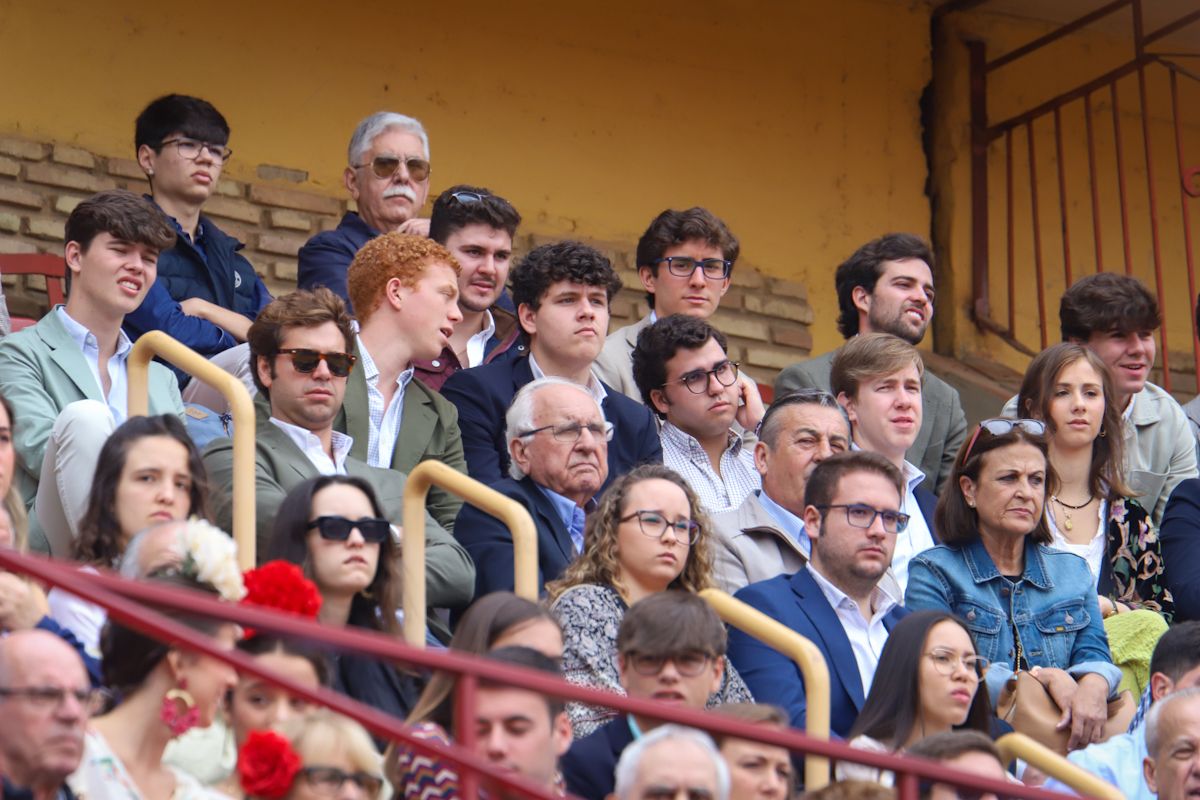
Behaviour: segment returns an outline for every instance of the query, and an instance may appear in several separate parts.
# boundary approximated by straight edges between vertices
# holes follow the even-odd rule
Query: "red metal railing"
[[[1200,196],[1195,159],[1200,158],[1200,115],[1185,124],[1178,86],[1180,76],[1200,83],[1200,75],[1177,62],[1180,57],[1196,57],[1199,53],[1153,53],[1146,48],[1187,27],[1200,25],[1200,10],[1187,13],[1153,31],[1145,32],[1142,0],[1114,0],[1007,53],[988,60],[983,42],[969,42],[972,167],[972,207],[973,315],[977,324],[1029,356],[1057,337],[1051,319],[1056,309],[1047,308],[1048,288],[1058,289],[1058,276],[1048,268],[1051,259],[1061,267],[1063,289],[1081,275],[1113,268],[1105,262],[1102,184],[1115,183],[1123,272],[1144,277],[1158,296],[1163,315],[1159,341],[1163,387],[1171,390],[1170,320],[1182,313],[1190,321],[1192,362],[1196,390],[1200,392],[1200,351],[1193,311],[1198,289],[1190,206]],[[996,123],[988,121],[988,82],[993,74],[1109,16],[1129,11],[1134,58],[1093,79]],[[1180,221],[1177,227],[1160,218],[1160,194],[1164,188],[1156,172],[1165,153],[1156,151],[1152,122],[1168,113],[1150,103],[1149,80],[1157,79],[1168,96],[1179,188]],[[1135,204],[1129,174],[1130,147],[1122,121],[1119,85],[1135,82],[1145,185],[1138,195],[1145,205]],[[1030,325],[1019,319],[1018,265],[1031,261],[1036,279],[1036,341],[1030,342]],[[1081,115],[1087,175],[1069,175],[1064,143],[1064,117]],[[989,171],[996,158],[1003,161],[1004,244],[994,250],[990,236],[992,219]],[[1168,239],[1183,251],[1182,265],[1186,270],[1187,295],[1168,292],[1168,277],[1175,274],[1165,262],[1164,241]],[[1052,128],[1055,181],[1039,183],[1039,147],[1035,129]],[[1097,102],[1110,106],[1112,129],[1111,158],[1098,159]],[[1087,191],[1091,233],[1082,237],[1072,225],[1071,198],[1073,190]],[[1002,298],[992,287],[991,257],[1002,250],[1006,273]],[[1026,224],[1017,218],[1014,197],[1028,193],[1028,244],[1018,244],[1018,232]],[[1056,227],[1062,252],[1053,256],[1043,250],[1043,230]],[[1027,166],[1027,185],[1015,178],[1014,164],[1023,156]],[[1039,197],[1054,191],[1047,186],[1056,186],[1058,196],[1052,213]],[[1091,261],[1080,257],[1079,241],[1092,250]],[[1015,131],[1021,130],[1023,148],[1014,148]],[[997,306],[1006,309],[1005,321],[996,317]],[[1148,237],[1149,247],[1134,244]],[[1042,224],[1053,213],[1054,225]]]
[[[384,634],[325,626],[297,617],[257,608],[225,603],[203,594],[148,582],[128,581],[111,575],[82,573],[63,563],[0,549],[0,568],[27,575],[50,586],[58,586],[107,609],[110,617],[154,637],[227,662],[240,671],[281,686],[286,691],[357,720],[373,733],[454,765],[460,772],[463,798],[475,798],[479,781],[521,792],[526,797],[548,800],[553,794],[518,777],[495,769],[473,752],[474,724],[469,715],[479,680],[506,684],[569,700],[612,707],[620,711],[788,748],[793,751],[863,764],[894,772],[901,800],[916,800],[920,780],[935,781],[1030,800],[1057,800],[1066,795],[985,778],[922,760],[854,749],[843,743],[813,739],[799,732],[776,730],[704,712],[666,707],[654,701],[618,696],[599,690],[576,686],[554,677],[460,653],[415,648]],[[162,610],[225,621],[325,645],[331,649],[381,658],[428,670],[441,670],[457,674],[458,743],[449,746],[413,737],[402,721],[327,689],[311,689],[266,668],[242,652],[225,650],[212,639],[163,615]]]

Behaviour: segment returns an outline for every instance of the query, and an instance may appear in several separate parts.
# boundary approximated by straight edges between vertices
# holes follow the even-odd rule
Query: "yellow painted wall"
[[[0,133],[80,145],[103,155],[131,156],[133,118],[147,101],[170,90],[196,94],[215,102],[233,126],[231,177],[250,180],[261,163],[307,170],[313,186],[338,196],[346,141],[358,118],[384,107],[422,118],[432,136],[433,191],[459,181],[486,185],[514,200],[534,233],[633,243],[652,217],[667,206],[706,205],[724,217],[742,240],[745,263],[772,275],[807,282],[817,319],[813,327],[816,352],[837,346],[832,268],[862,242],[891,229],[928,233],[930,220],[918,101],[930,77],[928,5],[918,0],[745,0],[617,1],[599,4],[553,2],[400,4],[371,0],[339,5],[311,0],[181,4],[50,0],[0,0]]]
[[[952,289],[942,295],[953,298],[955,314],[941,314],[939,340],[952,353],[985,355],[1022,371],[1029,360],[994,335],[980,333],[966,313],[972,301],[969,128],[967,39],[984,41],[989,58],[995,58],[1053,29],[1050,25],[988,12],[984,9],[947,16],[940,32],[936,83],[940,116],[934,133],[938,208],[935,234],[944,257],[954,264]],[[1166,69],[1154,64],[1145,71],[1163,283],[1161,301],[1165,310],[1172,371],[1191,368],[1193,295],[1188,289],[1178,160]],[[988,122],[997,123],[1112,70],[1132,58],[1131,19],[1126,12],[1097,29],[1087,29],[988,75]],[[991,316],[1006,325],[1012,301],[1018,337],[1036,350],[1040,343],[1027,133],[1023,127],[1013,133],[1015,299],[1008,299],[1004,140],[994,141],[989,150]],[[1151,234],[1147,170],[1137,74],[1120,80],[1117,95],[1125,166],[1132,272],[1155,291],[1154,250]],[[1044,295],[1050,344],[1059,340],[1058,303],[1066,284],[1061,220],[1057,146],[1052,115],[1034,122]],[[1096,271],[1097,264],[1083,102],[1078,100],[1061,111],[1062,148],[1067,187],[1067,222],[1073,278]],[[1107,88],[1092,95],[1092,118],[1100,215],[1100,251],[1105,271],[1125,271],[1125,262],[1111,97]],[[1184,78],[1178,82],[1185,165],[1200,165],[1200,82]],[[1153,49],[1167,51],[1200,46],[1200,26],[1194,25],[1172,41],[1159,42]],[[1194,260],[1200,269],[1200,200],[1187,200],[1192,224]],[[1188,393],[1193,378],[1175,374],[1175,389]],[[1170,17],[1148,23],[1150,31]]]

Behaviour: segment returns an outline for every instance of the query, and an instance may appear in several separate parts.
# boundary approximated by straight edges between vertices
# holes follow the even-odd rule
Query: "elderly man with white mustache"
[[[328,288],[349,302],[346,273],[356,253],[367,242],[381,234],[397,231],[410,234],[429,235],[429,220],[417,217],[427,198],[429,189],[430,157],[428,134],[417,119],[397,113],[381,111],[366,117],[356,127],[348,146],[348,164],[344,172],[344,183],[357,208],[344,216],[335,230],[317,233],[299,250],[298,289]]]

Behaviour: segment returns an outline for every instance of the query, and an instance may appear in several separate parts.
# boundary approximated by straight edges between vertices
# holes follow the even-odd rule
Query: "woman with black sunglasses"
[[[1044,686],[1062,712],[1059,730],[1069,729],[1068,750],[1100,740],[1107,717],[1106,699],[1116,692],[1122,673],[1112,662],[1088,563],[1078,556],[1050,548],[1052,540],[1043,511],[1046,495],[1057,491],[1058,481],[1049,459],[1044,423],[1037,420],[983,420],[958,454],[949,483],[939,499],[934,522],[944,543],[913,558],[904,604],[911,610],[931,609],[953,613],[966,623],[980,655],[992,663],[985,680],[993,706],[1013,673],[1025,669]]]
[[[323,599],[318,620],[327,625],[359,627],[401,636],[398,612],[401,587],[398,541],[369,483],[354,476],[326,475],[299,483],[281,503],[266,556],[268,560],[283,559],[302,566],[307,577],[314,581]],[[333,658],[332,688],[394,716],[405,718],[420,694],[421,684],[416,678],[380,660],[343,653]]]

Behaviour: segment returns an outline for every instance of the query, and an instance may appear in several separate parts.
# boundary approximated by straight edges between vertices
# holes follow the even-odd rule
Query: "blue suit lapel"
[[[573,545],[569,532],[554,508],[552,502],[537,486],[530,478],[526,477],[521,481],[531,501],[531,505],[536,515],[540,518],[541,522],[551,533],[553,539],[567,564],[573,560]]]
[[[839,618],[808,570],[804,567],[794,575],[791,582],[792,588],[797,597],[797,605],[801,613],[809,617],[821,640],[830,668],[832,684],[841,683],[857,709],[861,710],[865,698],[856,660],[848,638]]]

